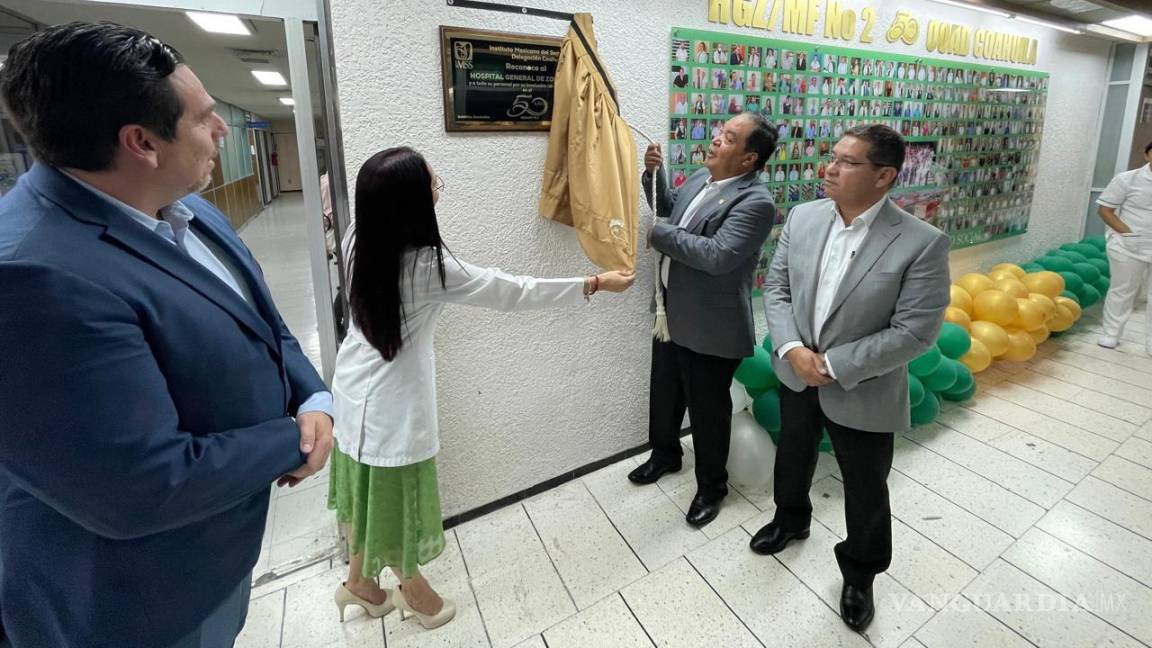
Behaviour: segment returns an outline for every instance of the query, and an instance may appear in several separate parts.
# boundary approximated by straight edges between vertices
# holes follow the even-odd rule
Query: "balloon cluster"
[[[976,393],[975,374],[987,369],[994,359],[1022,362],[1034,357],[1038,344],[1071,328],[1081,318],[1082,308],[1096,304],[1108,290],[1110,274],[1103,237],[1092,237],[1051,250],[1034,261],[1020,266],[1004,263],[995,266],[986,274],[973,273],[962,276],[950,287],[950,303],[945,312],[945,322],[933,347],[907,365],[912,425],[924,425],[938,417],[943,400],[966,401]],[[767,431],[773,445],[778,443],[781,426],[779,382],[772,365],[772,340],[766,336],[761,346],[739,364],[732,387],[733,417],[728,469],[731,481],[762,489],[770,480],[775,451],[758,428]],[[832,446],[825,430],[819,450],[830,453]]]
[[[974,340],[964,328],[955,323],[945,322],[935,344],[908,365],[909,402],[911,409],[911,420],[914,425],[922,425],[932,421],[940,414],[941,400],[964,401],[975,395],[976,385],[972,369],[962,360],[972,352]]]
[[[753,355],[745,358],[738,367],[735,376],[735,381],[742,385],[750,402],[750,407],[754,420],[767,431],[774,443],[778,443],[781,426],[779,389],[780,382],[775,373],[772,364],[772,342],[770,336],[766,335],[760,346],[755,348]],[[831,443],[825,430],[819,449],[824,452],[831,452]],[[733,396],[734,410],[742,409],[738,400],[738,396]]]

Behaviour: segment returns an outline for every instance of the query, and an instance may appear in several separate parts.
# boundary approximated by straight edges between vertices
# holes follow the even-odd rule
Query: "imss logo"
[[[473,66],[472,64],[473,56],[473,46],[471,42],[465,41],[454,42],[453,53],[456,69],[470,70]]]

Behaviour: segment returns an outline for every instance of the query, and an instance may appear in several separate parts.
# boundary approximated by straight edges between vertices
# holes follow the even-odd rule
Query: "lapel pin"
[[[719,202],[719,204],[724,204],[725,200],[726,199],[720,199]]]

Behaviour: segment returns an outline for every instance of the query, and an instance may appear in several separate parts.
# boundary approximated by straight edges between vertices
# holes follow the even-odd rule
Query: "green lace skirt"
[[[350,554],[364,554],[363,575],[367,578],[375,578],[387,567],[395,567],[406,577],[416,576],[419,565],[427,564],[443,551],[445,544],[438,490],[436,467],[434,457],[412,465],[397,467],[378,467],[359,463],[335,447],[331,456],[328,508],[335,511],[339,522],[348,525]]]

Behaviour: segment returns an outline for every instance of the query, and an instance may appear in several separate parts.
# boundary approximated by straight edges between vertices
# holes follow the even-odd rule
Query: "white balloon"
[[[763,489],[769,486],[772,481],[776,448],[768,432],[758,424],[750,413],[742,411],[734,414],[732,418],[730,447],[727,468],[729,475],[729,481],[735,485],[753,489]]]
[[[730,395],[732,403],[732,413],[734,414],[750,407],[752,400],[748,395],[742,383],[733,380],[730,386]]]

